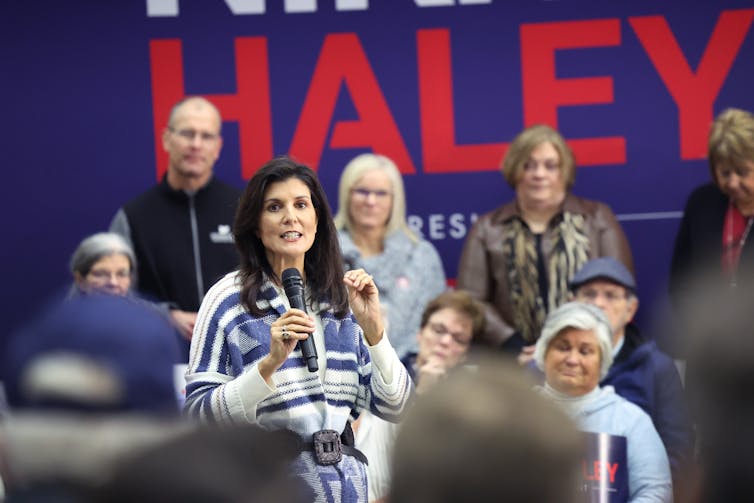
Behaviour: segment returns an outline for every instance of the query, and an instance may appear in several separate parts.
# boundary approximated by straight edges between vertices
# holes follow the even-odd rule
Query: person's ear
[[[76,271],[74,273],[74,281],[78,288],[82,290],[84,290],[86,286],[86,282],[85,278],[80,272]]]
[[[638,298],[633,294],[628,300],[627,311],[627,319],[626,324],[632,321],[637,311],[639,306],[639,302]]]
[[[169,152],[169,144],[170,136],[171,132],[169,128],[166,127],[163,131],[162,137],[162,141],[163,149],[165,152]]]
[[[214,167],[214,163],[216,163],[220,156],[222,149],[223,144],[223,140],[222,136],[219,136],[216,141],[216,144],[214,145],[214,149],[210,154],[212,157],[212,161]]]

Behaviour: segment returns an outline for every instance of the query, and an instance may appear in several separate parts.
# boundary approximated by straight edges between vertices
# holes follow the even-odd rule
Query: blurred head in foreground
[[[157,445],[124,462],[115,470],[112,478],[97,494],[91,503],[104,502],[113,503],[138,501],[144,503],[180,502],[187,503],[245,503],[264,502],[291,503],[313,501],[313,495],[305,495],[301,482],[290,475],[290,464],[300,452],[298,436],[288,430],[268,431],[249,424],[229,427],[204,427]]]
[[[178,409],[173,381],[173,362],[177,360],[178,350],[172,326],[158,312],[139,301],[111,295],[95,295],[72,298],[44,312],[35,320],[11,336],[4,355],[2,369],[11,408],[56,409],[90,412],[125,412],[176,413]]]
[[[579,469],[582,452],[581,438],[568,418],[552,404],[532,391],[531,384],[512,363],[497,358],[480,355],[478,368],[474,370],[465,369],[454,372],[445,381],[417,399],[416,405],[409,413],[396,441],[393,469],[394,477],[390,502],[432,503],[476,501],[481,502],[569,502],[575,500],[580,479]]]
[[[702,482],[702,494],[699,501],[749,501],[750,495],[751,475],[754,471],[754,454],[751,448],[754,443],[754,315],[754,289],[740,287],[724,292],[704,287],[688,297],[688,311],[684,315],[690,330],[687,336],[688,354],[686,370],[686,386],[698,432],[698,447],[703,476],[699,477]],[[710,296],[710,290],[716,293]]]

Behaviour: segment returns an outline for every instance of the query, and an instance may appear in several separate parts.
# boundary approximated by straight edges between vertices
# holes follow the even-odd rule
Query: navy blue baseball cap
[[[139,411],[171,414],[178,412],[173,377],[173,362],[177,361],[179,348],[173,327],[162,313],[144,301],[110,295],[98,294],[73,298],[47,309],[34,320],[11,335],[1,360],[9,404],[15,408],[54,408],[90,412]]]
[[[630,271],[618,260],[612,257],[600,257],[586,262],[570,281],[569,286],[572,291],[589,282],[599,279],[610,281],[626,288],[634,292],[636,289],[636,283],[634,278]]]

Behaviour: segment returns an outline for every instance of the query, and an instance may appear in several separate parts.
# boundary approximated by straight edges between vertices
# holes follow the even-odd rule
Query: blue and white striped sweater
[[[257,306],[266,313],[261,318],[254,317],[240,304],[240,287],[236,273],[230,273],[214,285],[207,294],[199,312],[192,342],[187,379],[186,410],[192,415],[209,421],[228,422],[253,422],[270,429],[287,428],[310,440],[312,433],[322,429],[343,430],[350,414],[354,418],[365,408],[387,420],[397,421],[410,394],[410,379],[387,342],[387,347],[391,353],[392,383],[386,384],[380,372],[374,372],[369,352],[363,341],[362,332],[352,315],[339,319],[329,310],[320,310],[327,360],[324,382],[320,381],[319,374],[309,372],[299,350],[295,349],[273,376],[276,390],[270,389],[259,375],[255,365],[269,353],[270,326],[286,309],[282,298],[270,281],[265,282]]]

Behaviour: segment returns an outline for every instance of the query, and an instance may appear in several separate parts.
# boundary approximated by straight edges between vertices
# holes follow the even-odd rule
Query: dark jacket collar
[[[188,192],[182,189],[175,189],[167,182],[167,171],[163,176],[160,185],[160,189],[170,197],[182,200],[187,200],[190,196]],[[212,174],[206,183],[193,194],[195,196],[205,192],[215,183],[215,176]]]
[[[641,346],[647,342],[643,337],[638,328],[632,321],[625,328],[623,345],[614,359],[614,364],[623,362],[628,360],[631,355]]]

